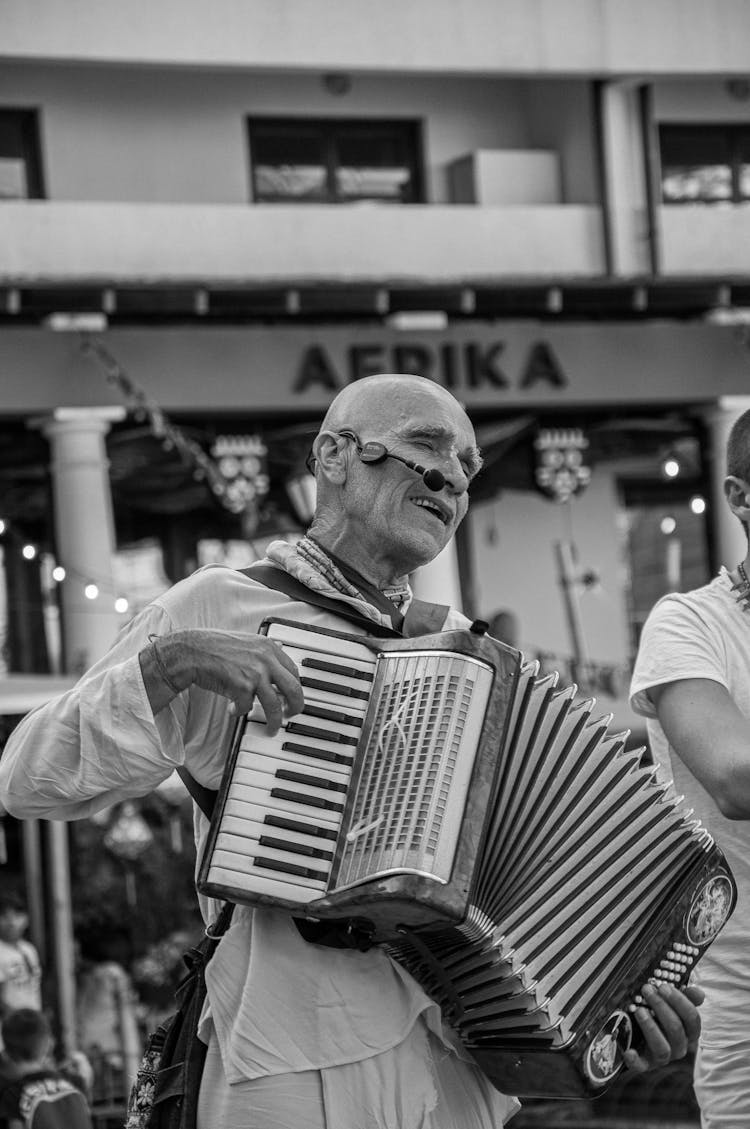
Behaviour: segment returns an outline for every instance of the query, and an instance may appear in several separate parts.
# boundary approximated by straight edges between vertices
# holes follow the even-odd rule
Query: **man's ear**
[[[346,463],[345,454],[348,443],[335,432],[322,432],[317,436],[313,446],[313,452],[320,470],[329,481],[337,485],[343,484],[346,479]]]
[[[734,514],[744,522],[750,522],[750,485],[742,478],[732,475],[724,479],[724,493],[730,508]]]

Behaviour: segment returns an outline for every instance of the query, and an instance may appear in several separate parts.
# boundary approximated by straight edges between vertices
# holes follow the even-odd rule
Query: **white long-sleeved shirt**
[[[211,565],[171,588],[124,628],[110,652],[89,671],[72,690],[28,715],[13,732],[0,761],[0,801],[13,816],[76,820],[123,799],[146,795],[183,763],[201,785],[218,789],[234,722],[225,698],[192,686],[154,718],[145,690],[137,655],[152,635],[190,628],[207,628],[255,634],[266,616],[277,616],[357,634],[358,628],[316,607],[296,602],[232,570]],[[237,907],[232,924],[209,965],[207,979],[210,1016],[216,1028],[228,1082],[361,1061],[399,1044],[419,1019],[443,1038],[439,1008],[401,967],[377,947],[366,953],[325,948],[305,943],[287,912]],[[200,860],[209,823],[196,808],[196,843]],[[497,1093],[497,1121],[516,1105]],[[466,618],[451,611],[445,628],[467,627]],[[204,918],[213,918],[216,908],[202,898]],[[452,1050],[465,1054],[451,1041]]]

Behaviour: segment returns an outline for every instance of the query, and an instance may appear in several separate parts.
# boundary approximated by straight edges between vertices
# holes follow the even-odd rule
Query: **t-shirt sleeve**
[[[655,708],[648,691],[659,685],[684,679],[705,678],[727,686],[725,645],[720,625],[703,610],[699,610],[683,597],[673,595],[662,598],[653,608],[643,629],[630,687],[630,704],[634,712],[648,718],[656,717]]]

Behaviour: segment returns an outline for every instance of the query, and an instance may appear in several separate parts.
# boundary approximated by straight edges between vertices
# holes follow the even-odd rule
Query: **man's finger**
[[[259,684],[256,691],[257,698],[263,710],[270,736],[274,736],[282,726],[284,718],[284,704],[285,700],[277,688],[269,683],[264,681]]]
[[[285,707],[285,716],[292,716],[302,711],[304,707],[304,696],[303,691],[296,668],[292,662],[288,660],[291,670],[285,665],[278,664],[271,673],[271,680],[282,697]],[[286,654],[281,657],[287,659]]]
[[[648,991],[644,990],[644,997],[652,1010],[657,1023],[669,1043],[672,1058],[683,1058],[688,1049],[688,1040],[687,1025],[696,1008],[670,984],[663,982],[658,985],[647,985]]]
[[[638,1070],[648,1070],[655,1066],[666,1066],[672,1057],[672,1049],[669,1041],[654,1017],[647,1007],[636,1007],[635,1017],[646,1042],[646,1048],[641,1052],[629,1051],[628,1065],[632,1068]]]
[[[688,988],[683,991],[668,983],[661,983],[656,994],[656,1002],[663,1001],[661,1008],[655,1004],[652,1005],[660,1022],[662,1021],[662,1008],[666,1005],[671,1015],[675,1016],[689,1046],[694,1046],[700,1034],[701,1024],[700,1016],[697,1010],[696,1003],[702,1002],[703,994],[701,990]],[[692,994],[698,996],[697,1001],[690,998]]]

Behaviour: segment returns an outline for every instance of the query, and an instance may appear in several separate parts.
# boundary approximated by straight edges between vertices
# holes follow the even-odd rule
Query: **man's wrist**
[[[186,648],[175,635],[166,636],[152,635],[148,645],[138,655],[145,688],[154,714],[165,708],[176,697],[192,683],[191,665],[187,660]]]
[[[177,685],[173,676],[167,668],[161,650],[163,643],[163,637],[156,635],[150,635],[149,637],[153,661],[157,671],[164,683],[175,697],[186,687]]]

